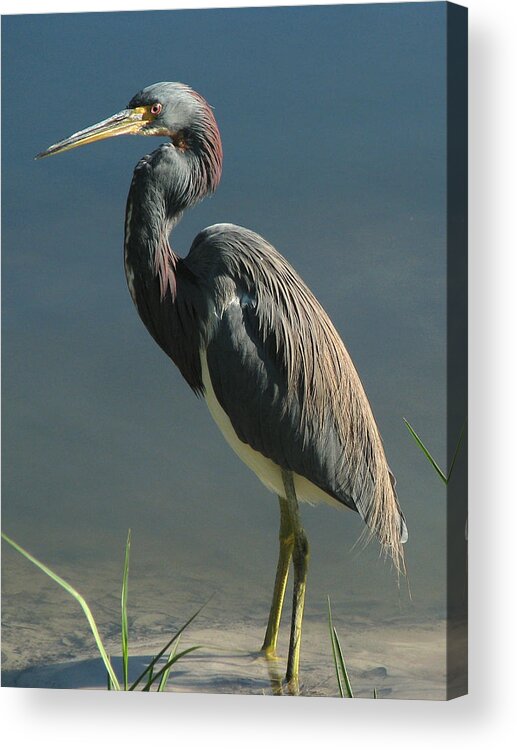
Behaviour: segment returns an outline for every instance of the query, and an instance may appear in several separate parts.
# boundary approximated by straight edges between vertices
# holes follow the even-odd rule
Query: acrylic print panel
[[[81,593],[79,601],[16,548],[3,544],[3,686],[122,689],[142,677],[136,689],[230,693],[393,698],[444,699],[466,692],[466,125],[466,10],[441,2],[275,8],[19,16],[3,18],[3,131],[4,417],[3,528],[6,535]],[[295,547],[274,660],[262,651],[270,610],[278,552],[279,503],[274,493],[283,494],[284,569]],[[39,161],[32,157],[57,141],[121,110],[110,131],[154,129],[158,138],[117,137]],[[326,310],[356,366],[377,423],[382,446],[354,372],[323,313],[266,241],[286,258]],[[305,572],[302,524],[310,547],[302,636],[298,624],[290,647],[293,584],[301,605]],[[184,258],[200,229],[225,221],[261,235],[226,225],[203,234],[186,262],[167,250],[167,232],[183,210],[170,244]],[[212,197],[186,210],[218,183],[220,160],[215,120],[224,146],[223,178]],[[399,574],[393,562],[405,532],[396,503],[403,509],[409,534]],[[182,81],[205,99],[177,86],[163,86],[131,99],[142,88],[160,81]],[[137,159],[168,142],[138,170],[124,220],[128,191]],[[144,321],[165,353],[145,330],[127,292],[123,261],[124,242],[128,284]],[[271,617],[266,643],[273,652],[277,618]],[[95,636],[80,606],[89,606],[99,632]],[[302,504],[296,521],[296,497],[322,502]],[[241,459],[228,446],[204,401]],[[397,480],[395,500],[386,459]],[[329,599],[336,636],[329,635]]]

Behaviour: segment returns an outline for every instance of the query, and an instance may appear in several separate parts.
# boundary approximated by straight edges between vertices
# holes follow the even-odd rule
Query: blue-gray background
[[[445,605],[445,495],[438,479],[404,429],[403,415],[414,424],[439,462],[445,463],[445,3],[414,4],[228,10],[23,16],[3,18],[3,527],[9,534],[53,565],[119,563],[127,527],[132,526],[136,562],[173,581],[189,575],[194,598],[206,572],[221,595],[239,582],[243,610],[260,602],[266,618],[276,561],[277,503],[221,439],[202,401],[197,400],[139,322],[126,289],[122,263],[123,216],[132,169],[140,155],[159,145],[156,139],[118,138],[37,163],[32,156],[46,146],[124,107],[137,89],[159,80],[180,80],[197,89],[215,108],[225,151],[223,180],[217,194],[185,217],[172,238],[175,249],[185,255],[197,230],[217,221],[231,221],[259,231],[291,261],[330,313],[357,366],[377,417],[409,526],[408,560],[413,602],[372,543],[366,550],[351,547],[362,531],[359,517],[327,508],[302,509],[313,551],[308,608],[323,613],[328,592],[336,602],[367,613],[407,610],[413,617],[443,614]],[[8,572],[19,563],[10,555]]]

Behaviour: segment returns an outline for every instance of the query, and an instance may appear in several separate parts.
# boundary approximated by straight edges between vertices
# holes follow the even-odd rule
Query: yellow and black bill
[[[67,138],[55,144],[38,154],[35,158],[39,159],[104,139],[126,134],[140,134],[153,118],[149,106],[123,110],[108,118],[74,134]]]

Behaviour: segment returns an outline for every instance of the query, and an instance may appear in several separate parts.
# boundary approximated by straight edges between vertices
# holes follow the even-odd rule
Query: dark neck
[[[155,277],[160,280],[161,297],[166,293],[167,277],[171,271],[174,275],[175,255],[169,245],[169,236],[173,228],[179,221],[184,210],[194,204],[204,196],[189,189],[192,167],[189,161],[170,144],[164,144],[150,155],[143,158],[136,167],[127,200],[124,244],[126,273],[130,291],[136,304],[134,290],[139,282],[143,282],[147,288]]]
[[[178,258],[169,247],[168,236],[185,209],[192,206],[217,188],[221,176],[223,155],[220,134],[212,110],[199,94],[190,90],[189,123],[169,133],[171,140],[140,161],[135,170],[127,202],[125,232],[125,251],[126,269],[130,291],[134,276],[139,275],[149,285],[153,275],[161,278],[161,296],[165,296],[168,285],[171,289],[175,285],[166,283],[165,275],[171,271],[174,276]]]
[[[151,273],[165,281],[164,276],[171,259],[173,267],[176,256],[169,247],[168,238],[171,231],[181,218],[183,211],[193,206],[216,189],[220,179],[222,167],[222,148],[218,129],[210,109],[206,107],[202,130],[179,134],[176,141],[163,144],[151,154],[143,158],[135,169],[127,202],[125,230],[125,252],[126,270],[129,284],[131,272],[147,277]],[[162,295],[166,291],[161,283]]]
[[[182,216],[183,211],[194,205],[214,189],[218,181],[212,179],[206,169],[206,165],[199,154],[182,152],[170,144],[164,144],[150,155],[143,158],[136,167],[127,202],[125,229],[125,269],[129,290],[142,320],[153,337],[177,365],[193,389],[199,392],[202,388],[197,339],[199,333],[189,315],[189,311],[198,294],[196,280],[169,246],[169,235]],[[184,333],[192,327],[189,336]]]

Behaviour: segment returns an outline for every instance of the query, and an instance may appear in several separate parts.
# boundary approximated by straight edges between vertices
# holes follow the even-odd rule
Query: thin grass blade
[[[166,690],[165,689],[169,676],[171,667],[162,674],[158,688],[158,692],[162,692]],[[180,640],[180,638],[178,638],[175,643],[173,649],[169,655],[168,660],[172,659],[176,655]]]
[[[373,697],[374,699],[378,699],[377,689],[374,686],[373,693]]]
[[[108,672],[106,670],[107,684],[107,689],[109,692],[112,688],[112,684],[110,676]],[[108,655],[108,659],[111,665],[111,658],[109,654]]]
[[[77,590],[53,571],[37,559],[2,532],[1,535],[4,540],[65,590],[79,603],[86,617],[95,640],[97,647],[113,685],[114,690],[120,690],[120,685],[111,665],[110,661],[101,639],[94,619],[90,609],[87,603]]]
[[[149,691],[152,685],[157,679],[161,677],[166,670],[170,670],[173,664],[186,655],[192,652],[201,648],[201,646],[194,646],[188,648],[181,652],[177,654],[169,660],[166,663],[159,671],[155,673],[152,681],[147,683],[143,691]]]
[[[340,696],[341,698],[345,698],[344,694],[343,687],[339,670],[337,653],[336,648],[334,637],[334,628],[332,618],[330,598],[328,595],[328,617],[330,636],[334,663]]]
[[[209,602],[212,597],[197,610],[178,631],[166,644],[163,648],[153,659],[150,663],[129,688],[129,691],[135,690],[143,679],[152,670],[153,670],[156,663],[164,654],[179,637],[181,634],[199,614]]]
[[[143,689],[143,691],[149,691],[151,685],[154,678],[154,669],[151,669],[149,673],[148,678],[146,684]]]
[[[440,477],[446,485],[448,481],[448,478],[439,466],[409,422],[403,417],[403,420],[410,433],[426,457]],[[449,474],[450,477],[450,471]]]
[[[128,585],[129,563],[131,539],[131,530],[129,529],[126,543],[121,598],[121,629],[122,651],[123,683],[125,692],[128,690],[128,662],[129,658],[128,651],[128,628],[127,607]]]
[[[456,461],[463,439],[466,425],[466,421],[462,427],[456,448],[447,477],[447,484],[449,481]]]
[[[340,666],[348,697],[353,698],[353,693],[346,666],[338,636],[335,627],[333,629],[333,633]]]

